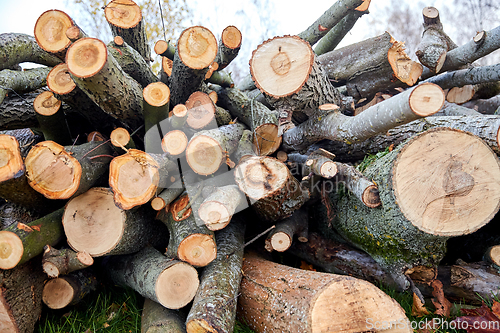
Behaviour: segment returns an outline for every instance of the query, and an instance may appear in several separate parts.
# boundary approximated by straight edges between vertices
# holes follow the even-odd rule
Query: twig
[[[249,245],[255,241],[262,236],[266,234],[277,226],[274,225],[272,226],[261,233],[259,234],[255,237],[246,243],[245,242],[244,247],[248,246]]]

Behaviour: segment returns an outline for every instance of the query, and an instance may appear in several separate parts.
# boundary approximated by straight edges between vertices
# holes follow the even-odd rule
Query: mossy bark
[[[62,62],[61,59],[39,47],[34,37],[26,34],[16,33],[4,33],[0,35],[0,70],[7,69],[14,65],[25,62],[31,62],[47,66],[52,67]]]
[[[7,69],[2,70],[0,73],[0,105],[8,94],[14,94],[14,92],[20,94],[32,91],[41,88],[46,85],[46,78],[52,67],[41,67],[39,68],[28,69],[24,71],[18,71]]]

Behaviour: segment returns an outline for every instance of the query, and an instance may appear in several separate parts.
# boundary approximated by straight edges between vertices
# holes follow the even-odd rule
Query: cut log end
[[[289,235],[284,232],[278,232],[271,236],[271,245],[273,249],[279,252],[283,252],[290,248],[291,244],[292,244],[292,240]]]
[[[54,309],[61,309],[69,305],[73,299],[75,290],[69,282],[64,279],[60,278],[56,278],[49,281],[45,284],[43,289],[42,296],[43,301],[49,308]]]
[[[500,245],[495,245],[497,246],[493,246],[489,251],[489,258],[494,265],[500,266]]]
[[[173,63],[174,62],[170,59],[166,57],[162,57],[162,68],[165,73],[166,73],[168,77],[170,77],[172,73]]]
[[[15,137],[5,134],[0,134],[0,182],[2,182],[14,178],[18,174],[24,170],[25,166],[21,155],[19,143]]]
[[[371,185],[366,188],[362,195],[362,200],[364,204],[368,207],[373,208],[377,207],[381,205],[381,202],[378,189],[376,185]]]
[[[156,282],[155,290],[159,303],[165,307],[171,309],[179,309],[187,305],[194,297],[198,288],[199,284],[198,274],[195,268],[188,264],[183,262],[179,262],[161,272]]]
[[[60,274],[59,268],[53,263],[49,262],[45,262],[42,266],[43,266],[43,270],[47,275],[48,277],[53,278],[57,278]]]
[[[188,144],[188,139],[186,135],[183,131],[179,130],[173,130],[164,135],[161,145],[163,151],[173,156],[180,155],[185,151]]]
[[[57,53],[65,50],[72,43],[66,36],[66,30],[72,26],[73,26],[73,22],[67,14],[59,10],[48,10],[40,15],[35,24],[34,35],[39,46],[47,52]]]
[[[62,102],[54,97],[54,94],[50,91],[44,91],[37,96],[34,101],[34,110],[40,115],[45,116],[49,116],[53,115],[58,112],[61,106]]]
[[[115,203],[121,208],[127,210],[146,203],[154,196],[159,183],[159,165],[150,155],[142,151],[130,148],[126,154],[116,157],[110,162],[109,180],[109,184],[115,194]]]
[[[231,49],[235,49],[240,47],[241,45],[242,39],[242,35],[239,29],[234,26],[228,26],[223,30],[221,39],[223,44],[227,47]]]
[[[278,135],[278,126],[274,124],[270,123],[265,123],[255,128],[253,142],[253,146],[257,149],[256,154],[264,156],[270,155],[276,151],[280,146],[282,141],[282,137]]]
[[[107,253],[114,248],[122,237],[126,217],[124,211],[116,206],[113,197],[113,192],[106,188],[93,188],[85,193],[69,201],[65,210],[62,221],[65,233],[67,237],[68,243],[75,251],[85,252],[94,257],[101,256]],[[93,207],[90,211],[88,207]]]
[[[82,37],[82,33],[79,27],[77,26],[70,26],[66,31],[66,37],[71,41],[75,41]]]
[[[105,16],[108,22],[115,26],[126,29],[134,28],[140,23],[142,19],[142,15],[140,7],[134,2],[130,0],[122,0],[116,1],[116,0],[110,2],[105,8]]]
[[[424,18],[424,22],[427,19],[435,20],[435,19],[439,18],[439,11],[434,7],[426,7],[422,10],[422,14]]]
[[[118,147],[124,147],[130,142],[131,136],[130,138],[130,133],[124,128],[118,127],[113,130],[110,134],[110,139],[113,146]]]
[[[180,118],[185,117],[187,116],[188,112],[188,111],[187,107],[183,104],[177,104],[172,110],[172,115]]]
[[[69,74],[68,67],[66,63],[62,63],[54,67],[49,73],[47,77],[47,85],[52,92],[59,95],[64,95],[69,93],[73,91],[76,87],[76,85]]]
[[[3,230],[5,231],[0,231],[0,269],[11,269],[15,267],[20,261],[24,253],[24,247],[22,242],[20,238],[13,232]]]
[[[163,40],[158,40],[155,44],[154,48],[154,52],[158,55],[162,55],[164,53],[168,50],[169,43]]]
[[[446,96],[446,100],[451,103],[454,103],[459,105],[467,102],[472,99],[476,91],[475,92],[475,87],[472,85],[466,85],[462,87],[454,87],[449,90]]]
[[[93,257],[87,252],[85,251],[81,251],[77,253],[77,259],[83,264],[87,266],[89,266],[93,265],[94,261]]]
[[[189,320],[186,324],[186,331],[192,333],[198,333],[213,332],[217,332],[206,320],[197,318],[199,319],[197,319]],[[153,333],[155,332],[150,332]]]
[[[167,85],[161,82],[154,82],[145,87],[143,91],[143,95],[144,99],[149,105],[159,107],[165,105],[169,103],[170,97],[170,90]]]
[[[186,158],[189,165],[193,171],[201,175],[208,175],[213,173],[219,169],[225,155],[219,143],[214,139],[205,135],[198,135],[191,139],[186,149]]]
[[[442,107],[444,105],[445,97],[444,91],[438,86],[434,84],[430,83],[423,83],[415,88],[412,92],[409,98],[410,109],[411,108],[413,112],[419,116],[424,117],[431,115],[439,111]]]
[[[392,46],[388,51],[387,58],[392,69],[395,77],[407,85],[412,86],[417,82],[421,75],[423,71],[423,66],[409,58],[404,49],[404,43],[396,41],[391,36],[391,40]]]
[[[68,152],[60,145],[52,141],[45,141],[37,144],[31,149],[27,156],[25,161],[27,178],[31,187],[49,199],[66,199],[72,196],[77,190],[80,184],[82,169],[80,163]]]
[[[228,225],[230,221],[232,216],[232,212],[230,212],[226,206],[219,202],[215,201],[205,201],[200,207],[198,211],[200,217],[205,223],[208,229],[214,231],[222,229]]]
[[[151,201],[151,206],[155,211],[159,211],[166,207],[165,201],[161,198],[159,197],[157,197],[152,200]]]
[[[203,69],[208,67],[214,61],[218,51],[216,39],[209,29],[199,26],[195,26],[187,29],[182,32],[179,38],[177,48],[179,57],[186,66],[193,69]]]
[[[199,267],[203,267],[207,265],[215,259],[217,254],[217,249],[214,237],[212,235],[202,234],[192,234],[187,237],[183,239],[179,245],[177,254],[180,259],[194,266]]]
[[[447,53],[445,52],[443,52],[440,56],[437,62],[435,70],[436,73],[439,73],[445,62]]]
[[[333,177],[337,174],[338,170],[336,164],[332,161],[328,161],[324,163],[323,164],[320,169],[320,174],[323,178],[327,178],[328,179]]]
[[[250,68],[252,77],[257,87],[262,91],[271,96],[276,98],[289,96],[299,91],[308,79],[314,63],[314,53],[309,43],[296,36],[286,36],[282,37],[276,37],[266,41],[254,50],[250,62]]]
[[[399,153],[393,171],[393,185],[397,202],[405,217],[415,226],[421,230],[431,234],[443,236],[457,236],[472,233],[489,222],[499,209],[500,183],[490,181],[500,176],[500,165],[497,157],[489,147],[480,139],[467,132],[445,128],[435,128],[414,137]],[[424,147],[437,147],[432,149]]]
[[[364,12],[368,10],[369,8],[369,6],[371,2],[371,0],[363,0],[363,3],[354,9],[357,11]]]
[[[71,45],[68,50],[66,56],[66,62],[70,73],[80,78],[87,78],[93,76],[100,71],[107,62],[108,52],[105,44],[100,40],[93,38],[82,38]]]
[[[215,116],[215,106],[211,98],[206,94],[202,92],[198,91],[190,95],[185,105],[188,110],[187,124],[194,129],[199,129],[203,128],[209,124],[214,120]]]
[[[118,46],[122,46],[124,45],[124,41],[122,37],[120,36],[115,36],[113,40],[114,44]]]

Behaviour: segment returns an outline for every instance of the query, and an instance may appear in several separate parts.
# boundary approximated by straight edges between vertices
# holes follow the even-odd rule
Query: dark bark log
[[[500,63],[495,65],[469,68],[453,71],[436,76],[426,80],[426,82],[432,82],[444,89],[449,89],[455,87],[462,87],[468,85],[472,85],[484,83],[496,82],[500,81]]]
[[[28,69],[24,71],[18,71],[7,69],[2,70],[0,73],[0,105],[8,94],[21,94],[35,90],[36,90],[46,85],[46,79],[47,75],[51,69],[50,67],[42,67],[38,68]]]
[[[42,299],[45,305],[52,309],[60,309],[77,304],[87,295],[96,289],[98,283],[95,276],[88,270],[81,270],[70,274],[52,279],[44,284]]]
[[[9,202],[1,204],[0,211],[0,230],[4,229],[12,225],[19,223],[29,223],[41,217],[41,214],[37,210]]]
[[[20,129],[39,126],[33,106],[34,99],[42,92],[47,90],[45,89],[39,89],[32,92],[18,95],[12,93],[7,96],[0,105],[0,111],[2,116],[0,119],[0,129],[5,130],[9,130]]]
[[[25,62],[31,62],[47,66],[52,67],[62,62],[59,58],[39,47],[34,37],[29,35],[17,33],[5,33],[0,35],[0,70],[7,69],[14,65]]]
[[[495,112],[499,113],[500,111],[497,112],[500,106],[500,94],[495,96],[488,99],[482,99],[470,101],[461,105],[464,107],[470,108],[475,110],[483,114],[495,114]]]

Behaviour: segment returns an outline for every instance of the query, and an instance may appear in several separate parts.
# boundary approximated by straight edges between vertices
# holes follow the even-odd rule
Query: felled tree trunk
[[[76,146],[68,146],[64,147],[52,141],[44,141],[35,145],[28,154],[25,160],[26,166],[26,174],[30,185],[37,191],[50,199],[67,199],[82,194],[92,187],[108,170],[108,165],[112,149],[109,144],[98,142],[90,142]]]
[[[200,284],[186,321],[187,333],[204,332],[232,332],[235,323],[237,303],[242,275],[242,270],[245,225],[239,216],[237,220],[216,235],[216,240],[218,248],[217,258],[204,268],[203,272],[200,278]]]
[[[406,322],[406,317],[404,311],[398,303],[372,284],[355,278],[325,273],[301,270],[281,265],[250,255],[245,255],[243,266],[243,276],[238,304],[239,317],[244,320],[254,330],[260,332],[344,332],[357,332],[369,330],[370,319],[372,326],[375,321],[386,322]],[[402,331],[411,332],[411,328],[407,325]]]
[[[7,69],[14,65],[25,62],[31,62],[51,67],[55,66],[61,62],[61,59],[39,47],[34,37],[29,35],[18,33],[4,33],[0,35],[0,70]]]
[[[382,204],[379,208],[368,208],[359,204],[357,200],[345,194],[337,200],[336,216],[333,220],[327,217],[320,218],[320,222],[326,234],[332,225],[348,242],[370,254],[394,279],[402,290],[409,286],[405,274],[407,270],[420,265],[436,266],[444,255],[446,240],[450,237],[472,233],[489,222],[498,210],[498,203],[491,195],[500,190],[498,184],[488,181],[495,178],[500,169],[498,160],[492,151],[478,138],[465,132],[437,127],[414,137],[371,163],[362,173],[377,184]],[[471,147],[466,151],[462,147]]]
[[[146,86],[143,91],[143,96],[144,100],[143,105],[143,109],[145,124],[145,134],[144,141],[145,151],[149,153],[162,153],[161,145],[163,134],[160,126],[161,122],[165,121],[169,116],[170,89],[167,85],[161,82],[155,82]]]
[[[145,297],[145,299],[141,317],[141,333],[156,333],[160,332],[169,333],[186,333],[185,316],[179,311],[166,308],[160,304]]]
[[[40,264],[34,260],[25,264],[9,270],[0,270],[0,326],[4,332],[9,332],[30,333],[34,331],[36,322],[39,320],[42,310],[42,290],[46,276],[42,272]]]
[[[35,24],[34,32],[34,36],[39,46],[46,51],[52,53],[56,56],[64,61],[67,49],[70,46],[71,42],[66,35],[66,30],[75,25],[72,19],[66,13],[59,10],[48,10],[40,15]]]
[[[98,283],[94,275],[89,270],[81,270],[70,274],[52,279],[45,283],[43,288],[42,299],[45,305],[52,309],[61,309],[78,303],[87,295],[96,289]]]
[[[136,254],[107,257],[103,263],[107,273],[113,282],[117,284],[130,287],[146,298],[150,299],[169,309],[179,309],[185,306],[192,301],[199,285],[199,280],[197,270],[187,263],[167,257],[151,247],[145,247]]]
[[[76,252],[68,248],[59,250],[47,245],[43,254],[42,265],[44,272],[51,278],[56,278],[60,275],[65,275],[77,270],[80,270],[88,267],[92,265],[94,261],[92,257],[86,252]]]
[[[132,211],[125,211],[116,206],[110,189],[95,187],[85,193],[70,200],[66,206],[62,221],[67,240],[72,249],[76,251],[84,251],[95,257],[109,255],[126,254],[136,252],[148,244],[161,245],[166,243],[167,231],[161,223],[154,221],[154,212],[146,207]]]
[[[0,231],[0,248],[2,248],[2,254],[0,257],[0,269],[10,269],[22,264],[42,253],[45,245],[53,246],[58,244],[64,237],[61,221],[63,212],[63,208],[56,211],[29,223],[16,223]]]
[[[123,40],[133,48],[148,62],[152,61],[148,42],[145,29],[145,24],[142,19],[142,15],[140,7],[134,2],[130,0],[113,0],[104,8],[104,13],[114,36],[119,36],[123,38]]]

